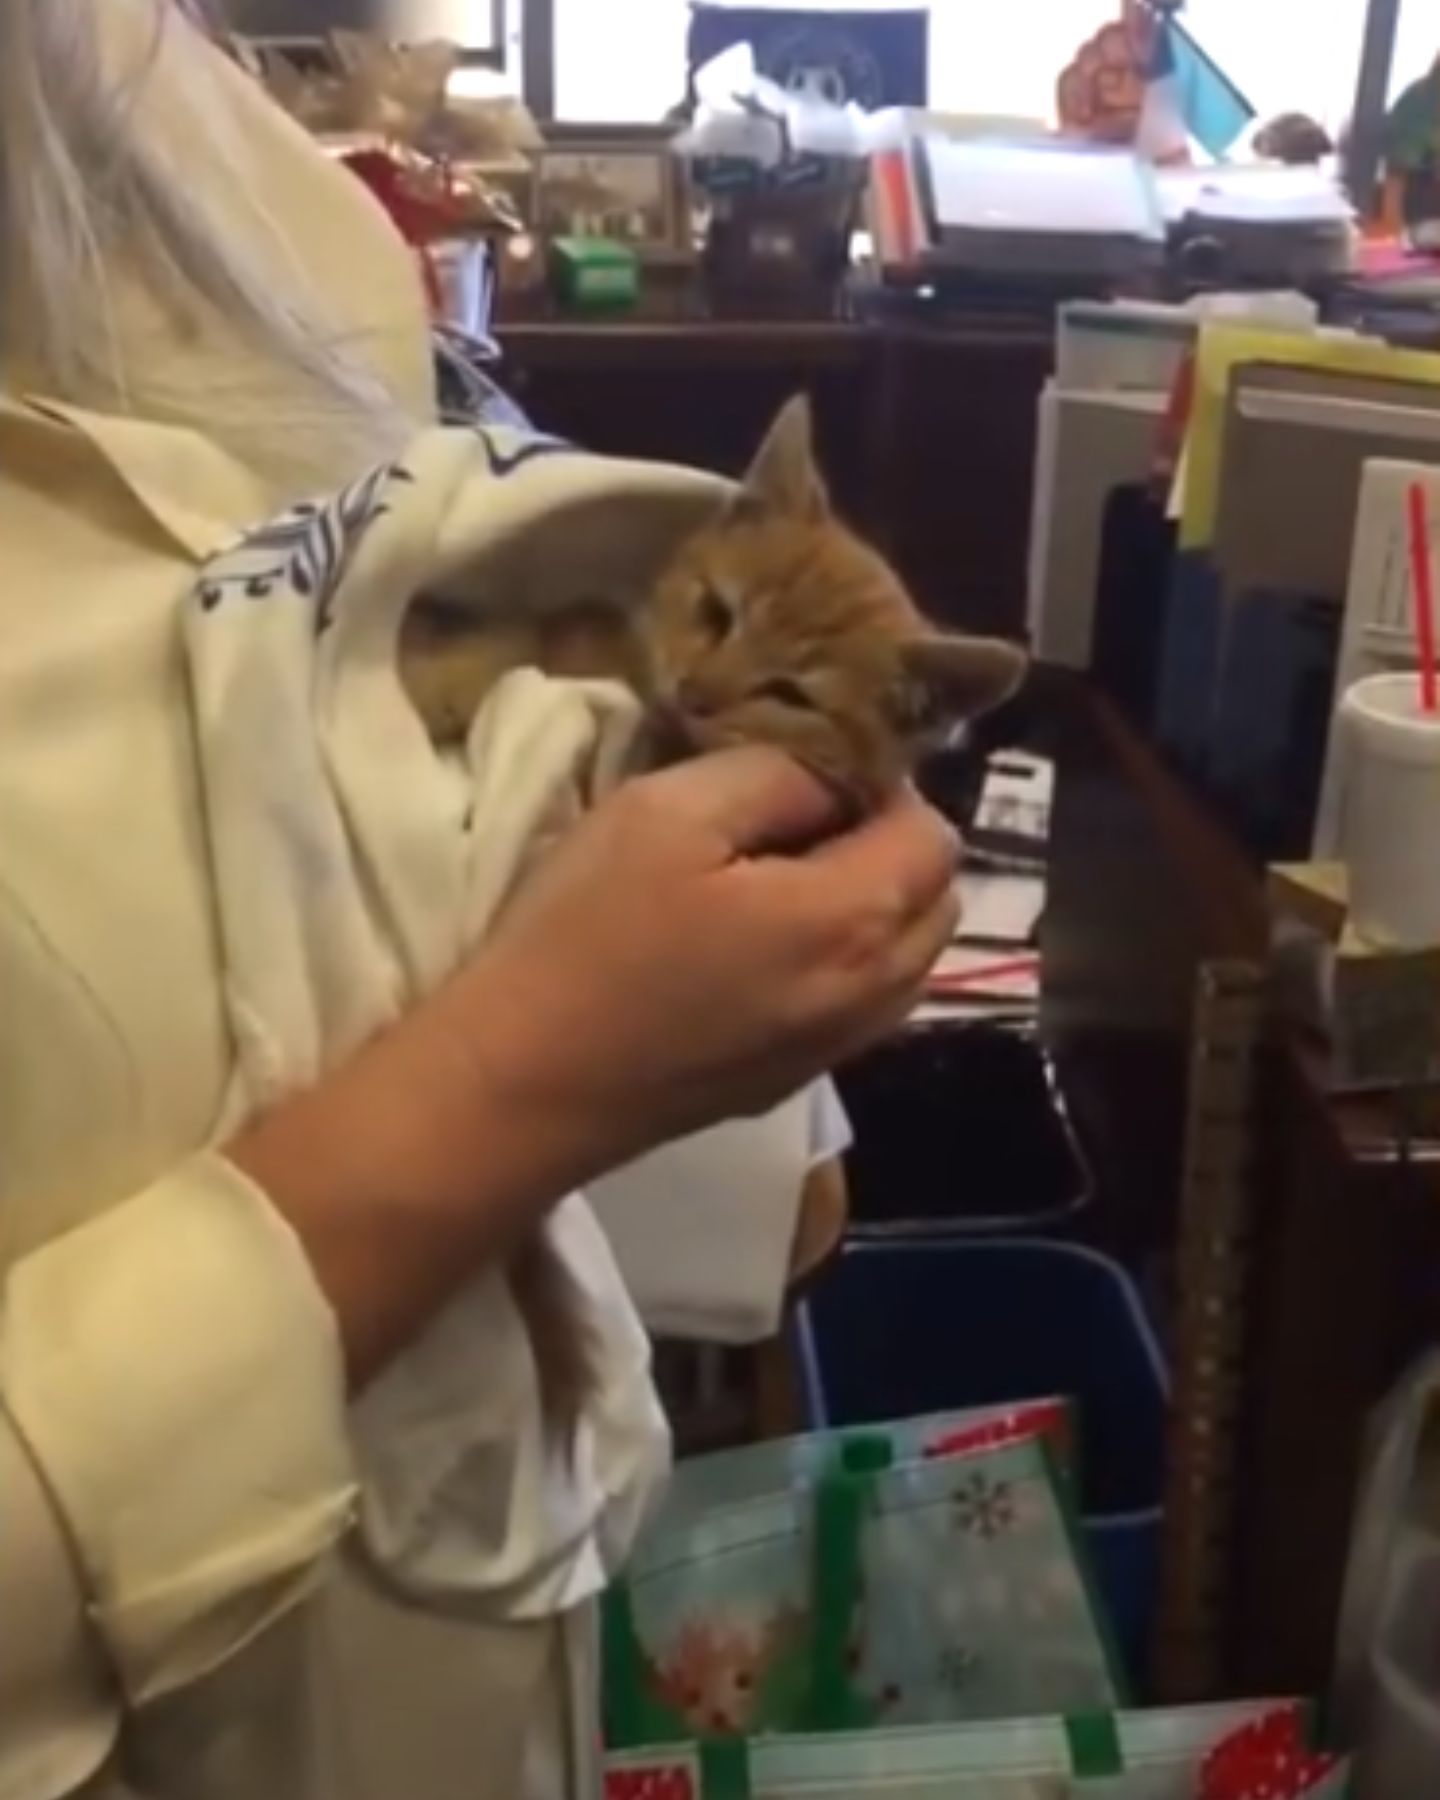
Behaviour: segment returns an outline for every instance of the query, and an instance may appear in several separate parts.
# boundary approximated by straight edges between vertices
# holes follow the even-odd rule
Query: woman
[[[240,1037],[207,833],[196,706],[178,650],[171,566],[217,486],[232,488],[237,520],[346,481],[402,448],[434,406],[425,315],[411,259],[364,196],[165,0],[0,0],[0,992],[0,1797],[327,1800],[581,1795],[595,1782],[590,1597],[624,1547],[662,1447],[624,1293],[592,1243],[582,1271],[628,1380],[613,1387],[626,1456],[604,1460],[616,1419],[591,1418],[559,1457],[548,1455],[536,1384],[505,1365],[504,1441],[485,1448],[508,1490],[470,1492],[477,1515],[503,1500],[510,1530],[565,1549],[564,1579],[534,1579],[518,1603],[459,1563],[432,1596],[357,1547],[371,1493],[358,1487],[353,1427],[468,1286],[483,1282],[584,1183],[681,1134],[769,1107],[901,1017],[952,925],[952,835],[915,801],[806,856],[765,854],[825,831],[827,798],[782,758],[737,751],[627,785],[566,834],[481,946],[396,1022],[282,1102],[232,1125]],[[595,1504],[570,1538],[551,1519],[588,1479]]]

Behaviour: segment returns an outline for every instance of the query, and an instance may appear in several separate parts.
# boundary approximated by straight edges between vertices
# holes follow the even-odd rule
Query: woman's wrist
[[[512,1054],[501,1015],[479,1043],[453,1023],[449,997],[444,992],[315,1087],[259,1119],[226,1148],[230,1160],[257,1184],[296,1232],[337,1315],[353,1378],[360,1383],[378,1371],[477,1270],[510,1251],[569,1190],[594,1174],[606,1159],[598,1131],[576,1107],[556,1108]],[[472,968],[456,980],[480,981],[483,972]],[[465,1011],[473,1020],[476,995],[466,995]],[[497,1016],[505,1010],[497,988]]]

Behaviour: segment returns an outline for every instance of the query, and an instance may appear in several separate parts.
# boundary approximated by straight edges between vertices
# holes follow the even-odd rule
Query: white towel
[[[589,1196],[648,1327],[659,1336],[743,1346],[773,1337],[779,1329],[788,1286],[803,1184],[799,1177],[819,1163],[839,1156],[850,1144],[849,1124],[830,1082],[815,1085],[763,1119],[724,1126],[660,1150],[590,1187]]]
[[[477,718],[461,778],[436,757],[397,680],[397,640],[405,605],[421,590],[519,607],[642,590],[672,546],[725,492],[713,477],[591,458],[555,442],[496,429],[425,433],[399,462],[252,532],[205,568],[187,618],[186,643],[237,1074],[229,1121],[311,1083],[448,974],[482,937],[537,842],[566,824],[614,780],[634,728],[635,701],[617,686],[554,681],[531,669],[506,677]],[[353,1424],[363,1481],[362,1534],[377,1565],[411,1597],[517,1619],[560,1612],[596,1592],[628,1545],[663,1466],[667,1439],[649,1381],[647,1344],[606,1244],[583,1198],[571,1197],[546,1227],[590,1307],[602,1347],[599,1391],[570,1462],[552,1456],[541,1429],[533,1358],[502,1275],[483,1274],[358,1403]],[[769,1156],[775,1192],[797,1194],[809,1156],[802,1132]],[[723,1196],[726,1139],[718,1138],[708,1175]],[[710,1245],[698,1234],[689,1253],[703,1263]],[[728,1230],[750,1230],[737,1209]]]

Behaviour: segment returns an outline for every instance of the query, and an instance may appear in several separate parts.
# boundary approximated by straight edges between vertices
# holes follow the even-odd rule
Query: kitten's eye
[[[712,588],[706,587],[700,594],[696,611],[698,622],[707,634],[718,642],[728,636],[734,624],[734,614],[732,608],[722,596]]]
[[[753,697],[769,699],[793,708],[808,710],[818,710],[816,702],[810,693],[798,682],[790,678],[778,677],[762,683],[753,690]]]

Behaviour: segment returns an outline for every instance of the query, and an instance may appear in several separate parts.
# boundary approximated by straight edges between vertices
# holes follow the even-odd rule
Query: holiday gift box
[[[1292,1703],[1259,1702],[1118,1715],[1096,1714],[947,1728],[715,1743],[613,1755],[607,1765],[606,1800],[990,1800],[1342,1800],[1349,1771],[1336,1758],[1312,1750],[1306,1710]]]
[[[683,1500],[646,1535],[626,1579],[607,1596],[605,1666],[607,1741],[616,1748],[686,1737],[947,1721],[1112,1706],[1118,1697],[1119,1678],[1072,1528],[1070,1483],[1050,1448],[1054,1409],[1041,1407],[1039,1429],[957,1453],[896,1459],[896,1443],[880,1431],[836,1441],[832,1466],[815,1480],[705,1510]],[[973,1425],[934,1434],[935,1444],[970,1441],[997,1428]],[[926,1440],[906,1427],[898,1436],[906,1453]],[[817,1457],[813,1441],[791,1458]]]
[[[1070,1482],[1058,1472],[1044,1438],[1034,1437],[962,1455],[894,1466],[876,1480],[861,1529],[856,1624],[849,1656],[853,1683],[865,1716],[899,1724],[922,1724],[1114,1706],[1122,1685],[1077,1538]],[[822,1488],[818,1516],[823,1520],[826,1495]]]
[[[833,1467],[838,1449],[876,1434],[858,1428],[842,1433],[819,1431],[689,1458],[676,1465],[665,1500],[662,1529],[722,1506],[753,1500],[816,1484]],[[895,1463],[957,1455],[1038,1435],[1045,1435],[1062,1467],[1068,1470],[1074,1454],[1073,1431],[1069,1403],[1059,1398],[1038,1398],[1032,1401],[932,1413],[885,1425],[880,1432]]]

